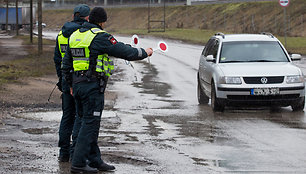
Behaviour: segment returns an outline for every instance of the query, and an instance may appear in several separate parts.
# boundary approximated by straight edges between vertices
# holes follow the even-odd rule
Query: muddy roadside
[[[58,151],[57,143],[58,139],[58,130],[61,113],[61,94],[55,85],[58,81],[54,67],[54,72],[41,75],[37,75],[33,77],[21,77],[17,79],[5,79],[6,83],[1,85],[0,92],[0,173],[70,173],[70,163],[58,163],[57,159]],[[9,60],[12,63],[27,56],[36,46],[23,45],[21,40],[17,38],[5,35],[4,33],[0,33],[0,71],[2,75],[11,71],[11,67],[6,64]],[[46,113],[52,110],[52,113],[47,120],[43,120],[35,118],[27,118],[24,114],[37,112]],[[105,96],[106,100],[106,109],[112,107],[112,102],[107,102],[116,100],[116,94],[108,91]],[[108,137],[100,139],[98,143],[107,142]],[[50,53],[54,48],[50,47],[45,50]],[[114,126],[119,125],[118,121],[115,121]],[[105,155],[104,159],[108,160],[108,155]],[[48,57],[52,61],[54,57]],[[106,121],[105,125],[110,126]],[[37,67],[29,67],[34,69]],[[50,54],[45,54],[49,56]]]
[[[16,65],[19,60],[23,59],[28,56],[31,51],[36,48],[35,45],[23,45],[23,40],[11,36],[4,33],[0,33],[0,53],[1,57],[0,59],[1,67],[0,65],[1,78],[5,83],[1,85],[0,96],[0,106],[1,110],[0,114],[0,118],[6,118],[16,112],[20,111],[36,109],[60,109],[60,92],[55,89],[52,95],[50,101],[48,101],[49,95],[55,85],[57,81],[55,73],[49,74],[43,76],[37,75],[37,77],[29,77],[21,75],[18,79],[18,76],[22,70],[15,70],[21,67]],[[15,76],[6,75],[10,73],[15,74]],[[37,67],[26,67],[30,69],[34,69]],[[32,63],[36,61],[33,57]],[[50,48],[46,51],[50,52]],[[23,70],[27,72],[27,69]]]

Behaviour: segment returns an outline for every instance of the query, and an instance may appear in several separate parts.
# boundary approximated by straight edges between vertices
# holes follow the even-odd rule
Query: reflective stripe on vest
[[[68,42],[68,38],[64,37],[62,33],[62,31],[60,31],[58,35],[58,45],[61,56],[63,58],[65,54],[67,48]]]
[[[74,71],[77,71],[88,70],[89,66],[89,63],[90,51],[88,47],[90,46],[92,41],[97,34],[106,32],[98,28],[92,28],[92,29],[85,32],[81,32],[77,30],[71,35],[69,41],[69,45],[73,59],[73,65]],[[113,72],[114,68],[113,60],[109,59],[107,54],[102,54],[104,55],[98,55],[97,60],[96,71],[99,72],[103,72],[106,76],[110,76]]]

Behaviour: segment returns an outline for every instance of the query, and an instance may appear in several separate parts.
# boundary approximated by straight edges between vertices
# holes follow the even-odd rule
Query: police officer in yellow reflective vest
[[[89,14],[91,9],[85,4],[80,4],[74,8],[73,21],[65,23],[62,28],[58,35],[56,40],[56,44],[54,54],[54,60],[57,73],[58,77],[59,77],[59,81],[57,85],[60,91],[62,91],[62,107],[63,113],[60,124],[59,131],[59,140],[58,145],[60,148],[59,156],[58,158],[60,162],[68,162],[72,155],[78,132],[80,126],[80,122],[76,116],[75,107],[74,97],[70,93],[70,88],[65,79],[62,79],[61,66],[63,56],[64,57],[66,49],[68,43],[68,39],[73,32],[80,28],[84,22],[88,21]],[[72,140],[73,140],[72,144],[70,143],[72,134]]]
[[[82,123],[77,140],[71,166],[71,172],[86,172],[95,173],[99,171],[106,171],[115,170],[114,166],[106,164],[101,158],[101,156],[97,141],[99,133],[100,124],[102,111],[104,107],[104,90],[105,90],[108,78],[112,73],[114,68],[113,63],[109,56],[116,57],[131,61],[140,60],[152,55],[153,51],[151,48],[144,49],[140,48],[134,48],[121,42],[118,42],[114,37],[103,30],[105,23],[107,19],[107,15],[104,9],[100,7],[96,7],[91,12],[89,16],[89,23],[85,22],[82,27],[82,28],[74,32],[69,38],[69,42],[65,56],[63,60],[62,67],[63,75],[72,87],[73,95],[75,98],[78,114],[82,117]]]

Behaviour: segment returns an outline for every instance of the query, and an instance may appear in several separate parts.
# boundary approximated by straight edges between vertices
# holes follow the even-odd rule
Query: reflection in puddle
[[[224,161],[224,160],[220,160],[208,159],[204,159],[198,158],[192,157],[194,158],[190,158],[195,161],[195,164],[200,165],[206,166],[210,166],[221,167],[220,164],[222,161]]]
[[[53,133],[57,131],[53,131],[51,128],[45,127],[47,128],[32,128],[22,129],[23,132],[30,134],[40,134]]]
[[[55,121],[60,122],[62,114],[62,111],[52,111],[48,112],[38,112],[24,113],[20,114],[21,117],[27,119],[31,119],[43,121]]]
[[[38,142],[32,141],[20,140],[15,140],[18,142],[26,144],[30,144],[35,145],[40,143]]]
[[[22,113],[21,112],[20,117],[27,119],[32,119],[42,121],[53,121],[60,122],[62,115],[62,111],[51,111],[47,112],[38,112]],[[103,111],[102,116],[102,118],[116,117],[117,116],[116,112],[112,111]]]

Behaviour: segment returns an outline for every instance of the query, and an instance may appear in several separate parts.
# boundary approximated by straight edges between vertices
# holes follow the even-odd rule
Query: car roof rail
[[[225,34],[221,32],[219,32],[214,35],[216,36],[222,36],[223,40],[225,38]]]
[[[274,38],[274,35],[272,33],[266,32],[261,32],[260,34],[266,35],[272,37],[270,38]]]

